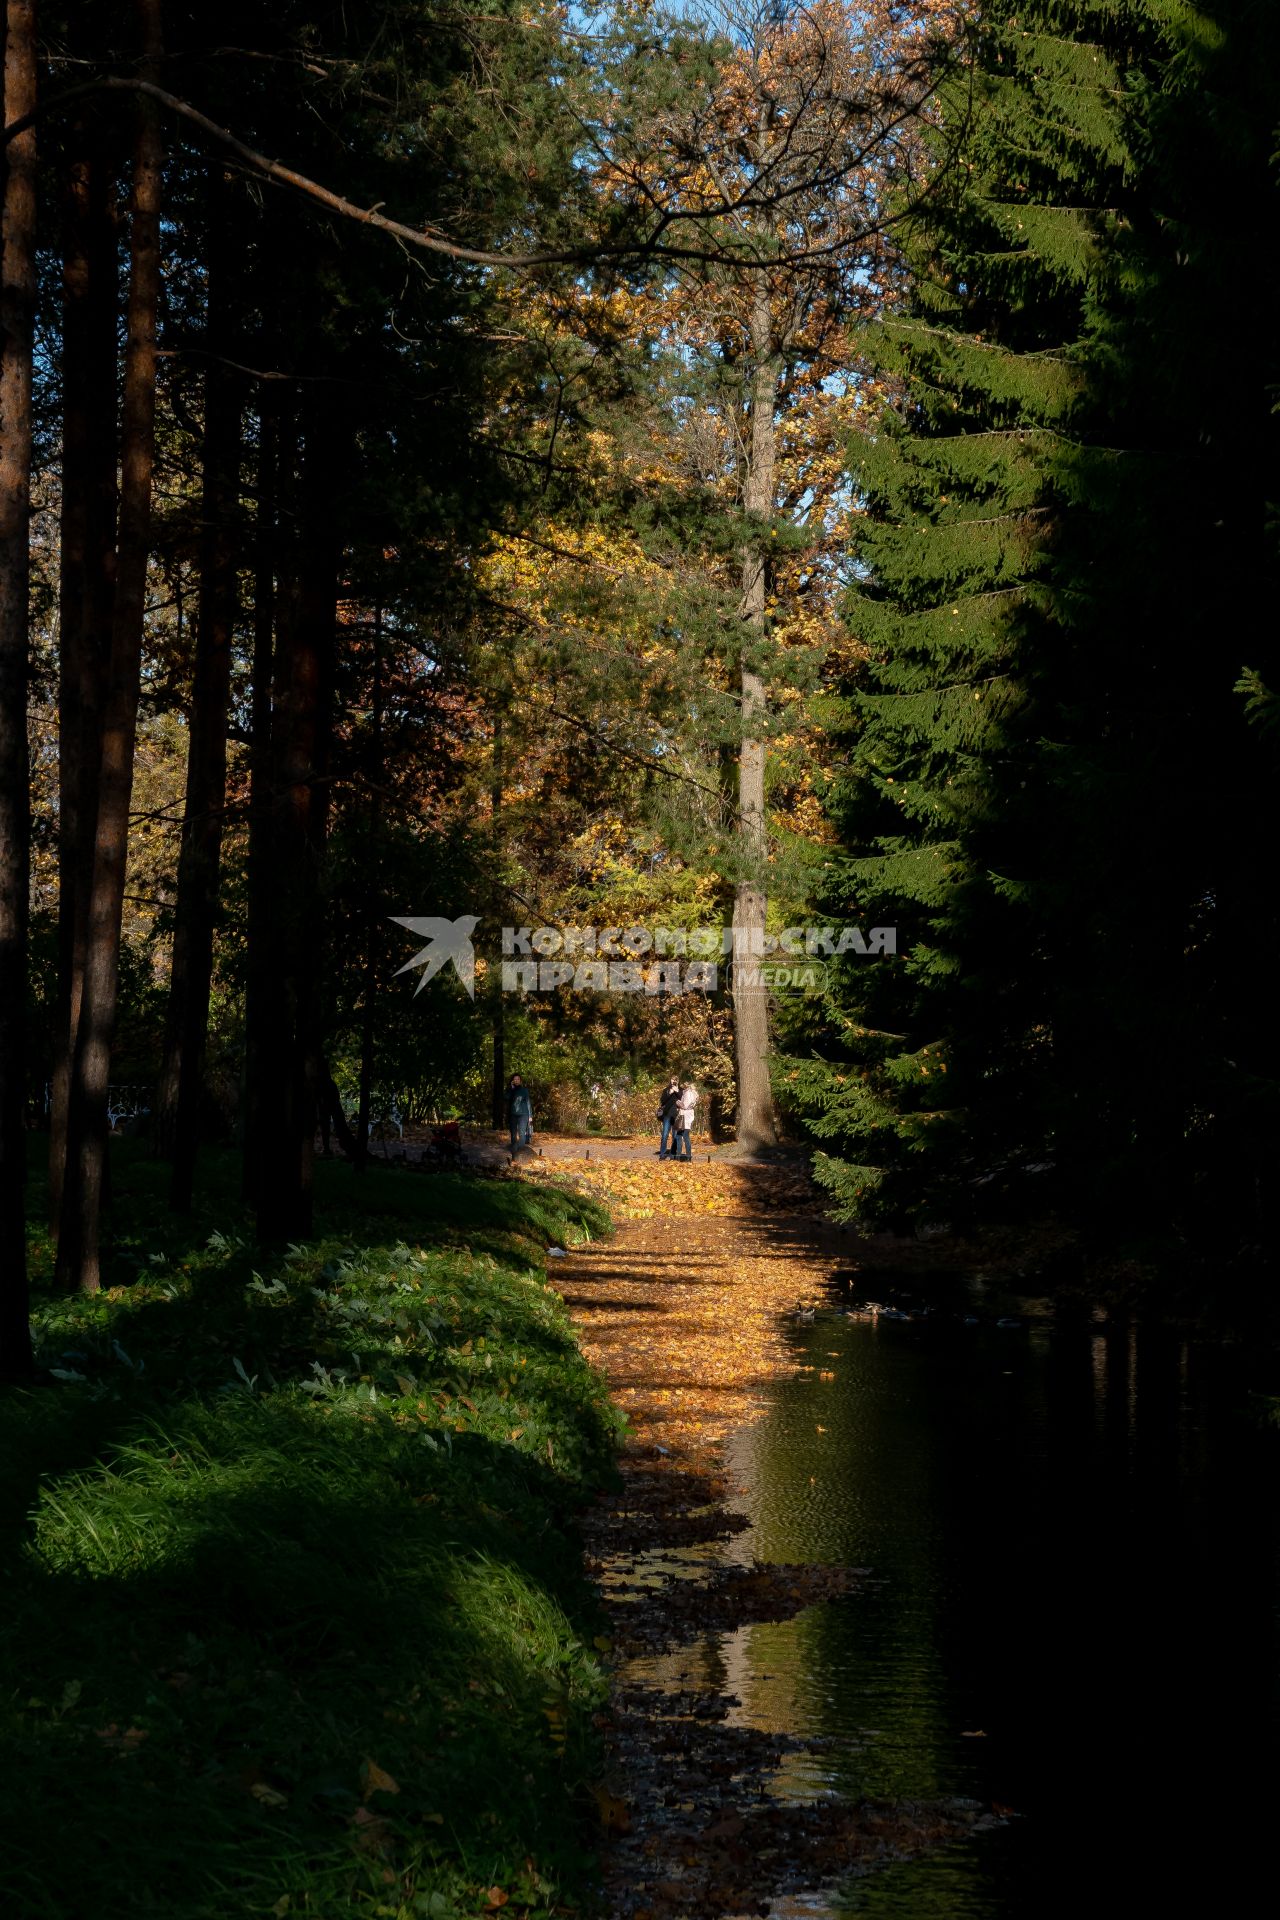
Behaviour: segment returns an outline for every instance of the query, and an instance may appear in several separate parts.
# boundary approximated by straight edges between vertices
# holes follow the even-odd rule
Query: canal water
[[[1017,1814],[1004,1826],[781,1912],[945,1920],[1078,1920],[1102,1903],[1143,1916],[1246,1915],[1262,1908],[1255,1888],[1272,1883],[1277,1806],[1277,1631],[1280,1435],[1250,1415],[1248,1354],[1188,1343],[1166,1329],[1039,1324],[1004,1329],[821,1316],[794,1334],[801,1373],[770,1390],[765,1416],[729,1449],[737,1503],[753,1524],[731,1551],[743,1558],[867,1567],[862,1588],[780,1625],[751,1625],[701,1651],[718,1665],[739,1722],[802,1734],[813,1746],[786,1761],[777,1783],[784,1793],[931,1799],[958,1795]]]

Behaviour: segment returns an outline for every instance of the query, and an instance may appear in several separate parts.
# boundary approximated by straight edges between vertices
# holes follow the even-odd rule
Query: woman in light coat
[[[698,1090],[691,1082],[681,1087],[677,1107],[677,1123],[678,1129],[675,1146],[675,1157],[692,1160],[692,1134],[698,1100]]]

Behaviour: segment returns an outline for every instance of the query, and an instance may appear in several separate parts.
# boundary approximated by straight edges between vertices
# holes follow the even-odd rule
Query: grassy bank
[[[544,1247],[603,1231],[605,1217],[586,1200],[507,1183],[322,1168],[321,1239],[269,1262],[254,1253],[225,1168],[193,1224],[176,1229],[159,1203],[162,1170],[126,1154],[118,1167],[116,1284],[95,1301],[41,1299],[37,1337],[55,1383],[0,1396],[0,1718],[9,1776],[0,1804],[0,1905],[21,1916],[275,1916],[549,1914],[576,1903],[587,1881],[584,1811],[602,1681],[590,1642],[599,1629],[580,1568],[571,1515],[610,1473],[615,1418],[544,1278]],[[38,1269],[49,1253],[37,1231],[32,1249]]]

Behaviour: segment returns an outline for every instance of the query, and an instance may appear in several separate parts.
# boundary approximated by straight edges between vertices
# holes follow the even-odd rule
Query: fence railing
[[[152,1109],[153,1090],[150,1086],[115,1084],[108,1086],[108,1119],[111,1130],[115,1132],[126,1122],[144,1115],[149,1115]]]
[[[140,1115],[149,1115],[152,1108],[153,1089],[150,1085],[113,1083],[108,1086],[107,1099],[108,1122],[112,1132],[116,1131],[123,1123]],[[47,1121],[51,1111],[52,1101],[52,1082],[45,1082],[40,1116]]]

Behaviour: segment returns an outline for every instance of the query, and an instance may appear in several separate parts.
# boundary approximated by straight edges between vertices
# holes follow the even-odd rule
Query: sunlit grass
[[[544,1914],[581,1895],[588,1866],[582,1817],[602,1680],[590,1643],[598,1627],[578,1558],[572,1514],[610,1472],[615,1420],[542,1273],[542,1248],[603,1230],[600,1212],[561,1192],[380,1172],[362,1189],[346,1169],[327,1170],[322,1239],[264,1265],[226,1188],[215,1180],[193,1229],[181,1230],[156,1205],[161,1171],[138,1159],[120,1167],[115,1285],[97,1301],[42,1300],[37,1327],[42,1362],[65,1378],[0,1400],[4,1733],[11,1778],[0,1804],[0,1896],[11,1911],[38,1916],[341,1914],[442,1915],[494,1911],[496,1888],[516,1913]]]

